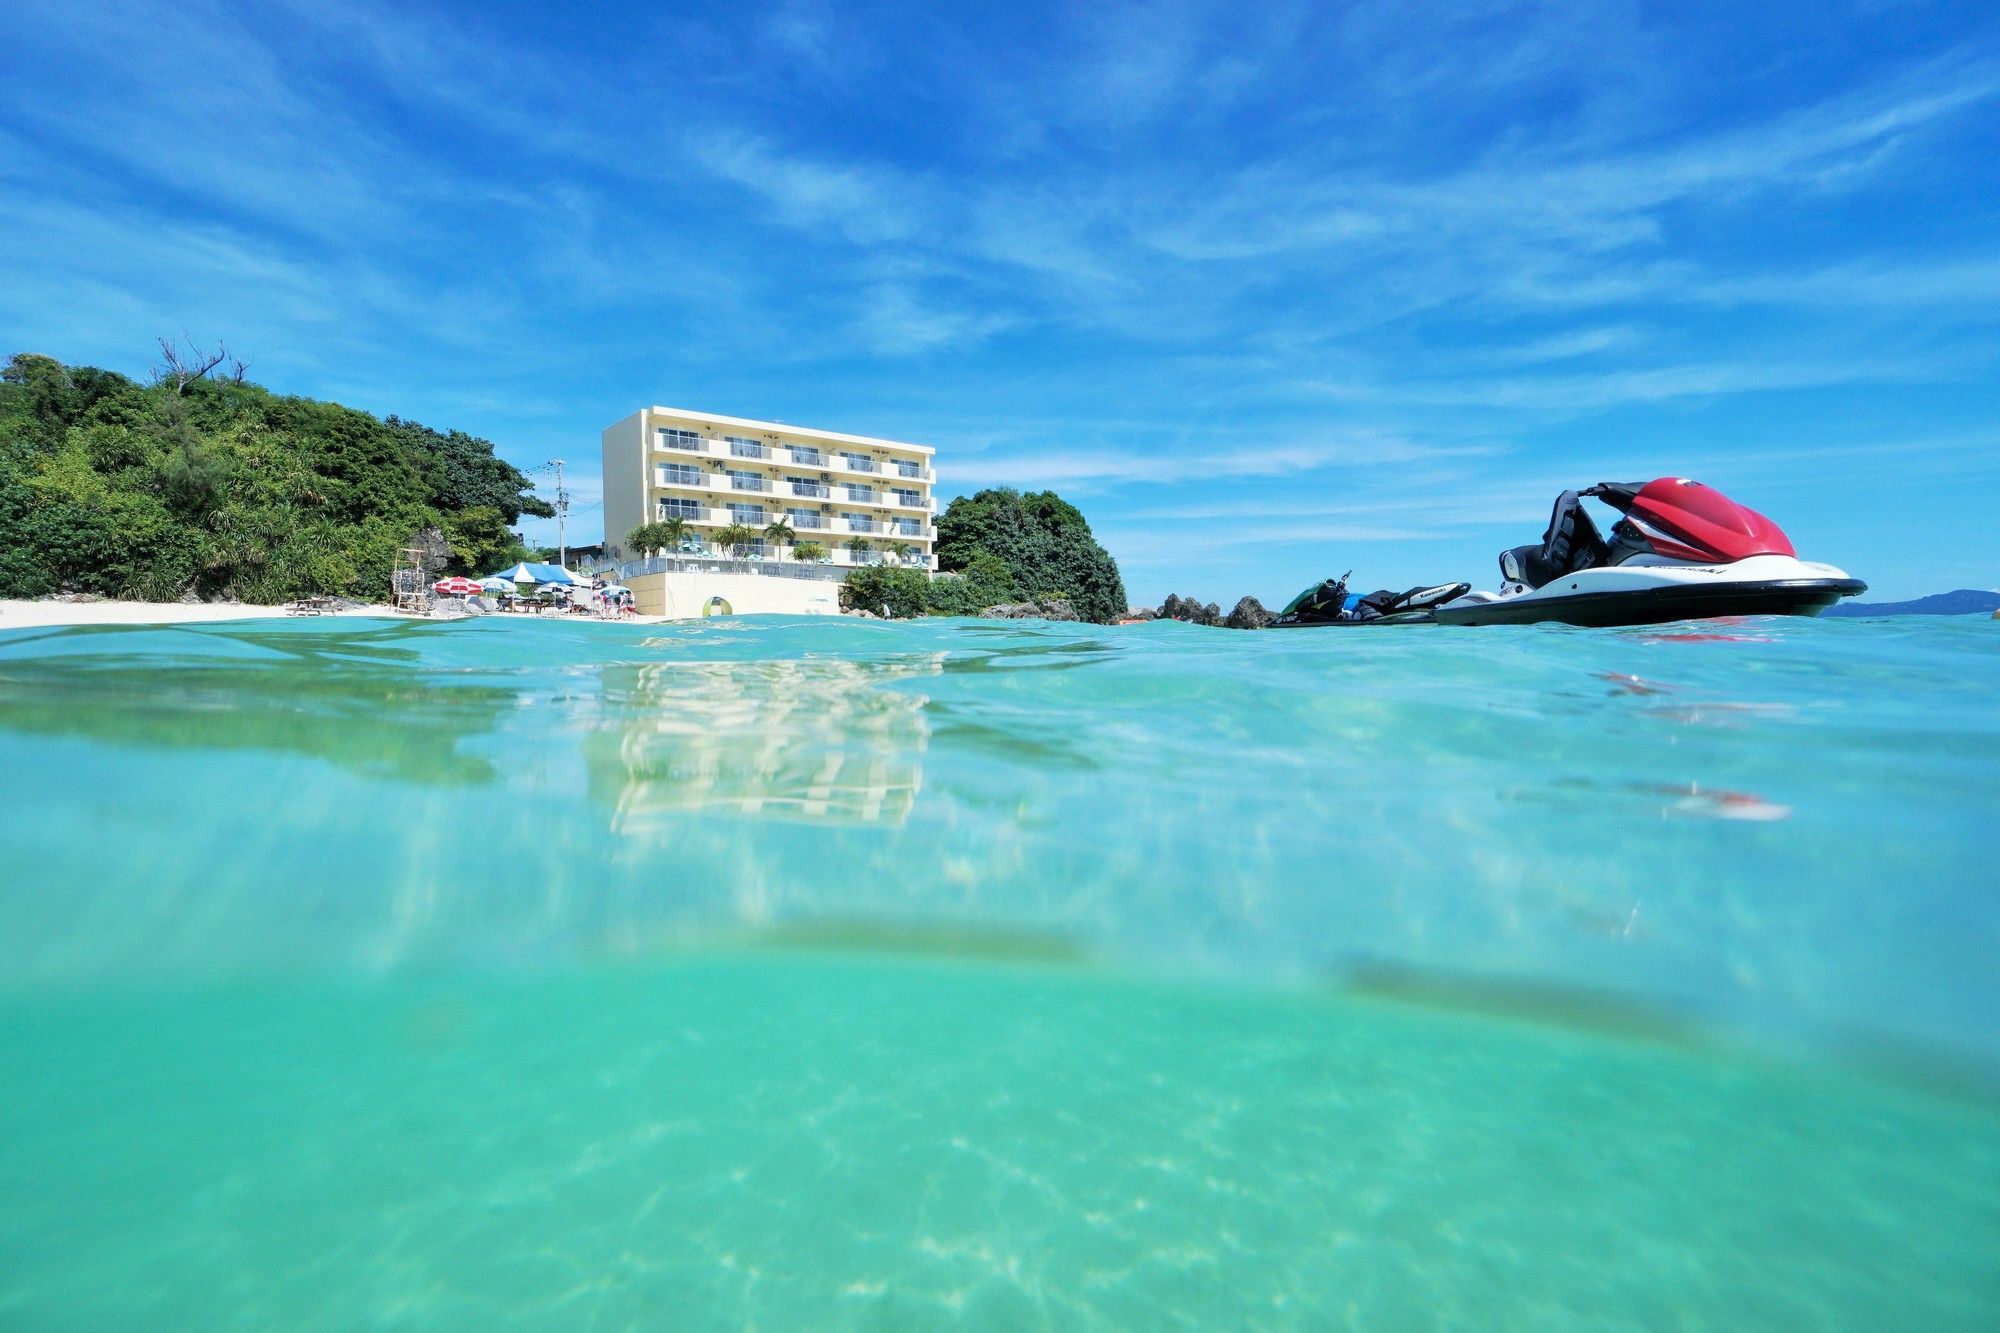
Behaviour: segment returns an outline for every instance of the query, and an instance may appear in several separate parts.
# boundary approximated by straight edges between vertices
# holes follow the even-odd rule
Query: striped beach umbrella
[[[462,576],[451,576],[437,581],[432,585],[435,592],[448,596],[474,596],[479,594],[481,590],[480,584]]]

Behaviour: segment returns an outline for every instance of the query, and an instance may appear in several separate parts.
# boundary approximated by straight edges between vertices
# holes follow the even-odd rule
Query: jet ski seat
[[[1556,500],[1548,528],[1540,544],[1520,546],[1500,553],[1499,562],[1503,579],[1532,589],[1541,587],[1571,572],[1610,564],[1610,550],[1588,512],[1583,507],[1576,490],[1565,490]]]

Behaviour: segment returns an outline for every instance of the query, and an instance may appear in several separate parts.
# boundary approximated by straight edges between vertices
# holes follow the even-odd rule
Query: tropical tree
[[[787,518],[779,517],[763,529],[763,537],[775,546],[788,547],[794,543],[796,535]]]
[[[693,534],[691,525],[687,519],[679,516],[671,516],[653,525],[659,537],[658,547],[670,553],[678,553],[684,541]]]
[[[907,565],[910,561],[910,557],[915,553],[915,549],[911,544],[899,541],[892,544],[889,548],[889,553],[898,565]]]
[[[635,555],[643,557],[658,550],[660,542],[658,523],[646,522],[636,526],[627,534],[626,545]]]
[[[740,521],[733,521],[716,534],[717,545],[730,554],[741,555],[742,549],[758,538],[759,531]]]
[[[857,535],[849,539],[844,545],[854,558],[856,563],[861,563],[863,557],[872,550],[872,543],[867,539]]]
[[[806,563],[817,562],[827,555],[826,547],[817,541],[808,540],[794,543],[791,549],[792,557],[799,562]]]

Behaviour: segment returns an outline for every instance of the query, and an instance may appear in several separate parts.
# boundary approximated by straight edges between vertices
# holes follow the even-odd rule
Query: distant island
[[[1959,589],[1907,601],[1880,603],[1843,603],[1825,610],[1822,615],[1830,617],[1871,617],[1913,615],[1943,616],[1977,614],[1990,615],[2000,610],[2000,590]]]

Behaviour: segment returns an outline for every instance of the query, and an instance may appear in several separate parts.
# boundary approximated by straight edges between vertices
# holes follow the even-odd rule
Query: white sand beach
[[[285,607],[238,603],[155,603],[115,600],[80,602],[0,599],[0,630],[65,626],[108,625],[158,625],[218,622],[283,617],[288,615]],[[366,606],[327,613],[347,617],[405,618],[405,614],[385,606]]]
[[[0,631],[12,629],[104,625],[163,625],[224,622],[272,618],[292,618],[285,607],[242,603],[154,603],[118,600],[80,602],[0,599]],[[383,605],[366,605],[323,613],[344,618],[426,619]],[[623,624],[667,624],[666,616],[626,616],[615,622],[588,616],[563,616],[565,623]],[[500,614],[488,617],[507,621],[539,618]]]

